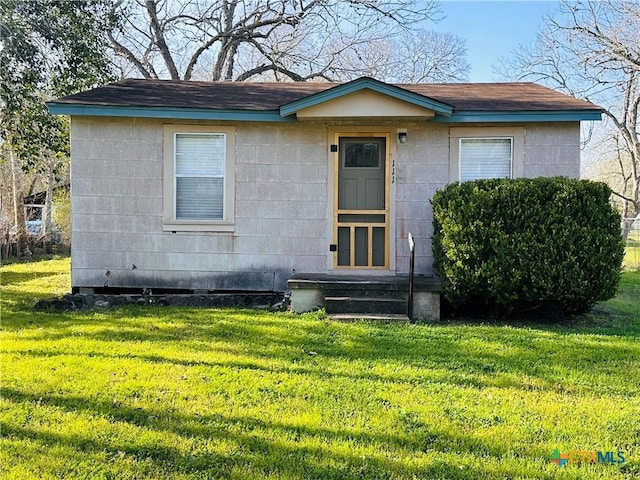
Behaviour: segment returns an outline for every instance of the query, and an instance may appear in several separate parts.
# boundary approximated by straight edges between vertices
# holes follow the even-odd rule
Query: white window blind
[[[511,177],[512,152],[512,138],[471,138],[471,139],[460,139],[460,181],[465,181],[490,178],[507,178]]]
[[[225,150],[226,138],[225,134],[217,133],[213,134],[175,133],[175,209],[176,219],[215,220],[223,220],[224,204]]]

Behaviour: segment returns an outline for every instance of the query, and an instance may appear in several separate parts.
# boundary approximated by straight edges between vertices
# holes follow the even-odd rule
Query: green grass
[[[34,300],[69,290],[68,259],[59,259],[2,266],[1,389],[0,477],[4,479],[163,479],[211,478],[346,479],[479,479],[484,478],[591,479],[638,478],[640,474],[640,272],[625,272],[619,297],[597,306],[591,314],[568,320],[547,319],[538,325],[492,324],[470,321],[423,325],[330,322],[317,313],[299,316],[255,311],[143,308],[77,313],[33,313]],[[583,464],[559,467],[548,460],[556,447],[562,451],[623,451],[627,461],[617,465]]]
[[[623,264],[626,269],[632,270],[636,270],[640,269],[640,243],[634,244],[625,248],[625,254]]]
[[[636,270],[640,269],[640,230],[635,229],[630,231],[626,240],[625,256],[623,262],[624,268],[631,270]]]

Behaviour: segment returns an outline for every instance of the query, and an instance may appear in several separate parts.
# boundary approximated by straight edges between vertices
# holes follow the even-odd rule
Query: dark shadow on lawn
[[[35,280],[41,281],[48,278],[58,277],[63,274],[57,272],[45,271],[14,272],[10,271],[2,271],[2,284],[7,287],[24,283]]]
[[[564,390],[564,374],[568,372],[587,378],[601,363],[614,384],[626,385],[629,366],[638,362],[638,347],[616,344],[627,338],[622,336],[583,337],[570,330],[519,328],[502,328],[486,325],[434,325],[424,326],[369,324],[338,324],[328,321],[299,321],[295,318],[259,312],[226,310],[198,312],[173,309],[183,317],[164,316],[159,320],[150,313],[145,317],[131,317],[129,313],[119,311],[120,319],[109,314],[82,315],[68,314],[71,323],[45,315],[50,321],[33,323],[43,329],[41,333],[44,340],[53,341],[73,336],[75,327],[86,325],[105,327],[94,331],[82,333],[82,340],[110,343],[112,352],[114,344],[122,344],[123,352],[112,355],[98,351],[66,353],[123,358],[139,358],[144,361],[171,362],[187,366],[206,365],[212,367],[245,368],[279,372],[325,376],[335,374],[379,381],[433,381],[481,388],[487,386],[511,386],[519,388]],[[400,364],[413,370],[405,377],[401,374],[389,377],[364,370],[327,373],[327,358],[349,366],[350,361]],[[178,341],[184,354],[179,358],[169,357],[160,353],[152,355],[126,351],[126,342],[157,344],[159,350]],[[216,351],[257,360],[216,361]],[[65,353],[57,350],[42,350],[18,354],[46,356]],[[446,380],[438,379],[429,373],[434,369],[449,370]],[[482,346],[477,353],[469,350],[469,343]],[[628,396],[631,389],[617,392]],[[318,354],[311,358],[307,351]]]
[[[407,464],[393,458],[394,452],[408,456],[431,452],[470,454],[482,458],[493,458],[498,461],[510,453],[498,444],[488,443],[463,433],[455,435],[437,430],[413,420],[405,427],[406,435],[401,435],[301,426],[243,416],[213,415],[195,418],[156,409],[133,408],[77,396],[33,395],[10,389],[2,388],[2,397],[16,403],[37,403],[64,409],[70,412],[83,412],[93,416],[106,416],[118,422],[126,422],[141,428],[170,433],[191,439],[200,439],[208,444],[213,438],[237,444],[237,454],[223,455],[210,452],[198,455],[183,453],[172,447],[150,444],[149,440],[137,442],[113,442],[71,434],[65,435],[2,424],[3,437],[27,438],[48,445],[60,444],[73,447],[79,454],[107,452],[112,455],[123,452],[140,460],[151,460],[161,468],[176,473],[200,473],[225,478],[229,476],[233,467],[241,467],[257,477],[269,474],[325,479],[360,478],[386,478],[392,474],[401,478],[447,478],[470,479],[487,478],[487,472],[479,468],[462,468],[457,464],[439,460],[425,467]],[[386,452],[386,456],[367,457],[332,452],[332,445],[343,445],[352,441],[360,446],[370,446],[379,451]],[[534,459],[545,459],[549,452],[523,447],[522,453]],[[296,445],[305,440],[319,445]],[[294,443],[285,444],[282,438]]]
[[[352,370],[331,371],[322,365],[322,358],[319,359],[301,355],[299,360],[290,361],[274,358],[273,361],[258,362],[261,358],[253,360],[227,360],[223,361],[207,360],[187,360],[183,358],[173,358],[166,356],[146,354],[105,354],[98,352],[79,353],[73,352],[35,350],[31,349],[17,354],[26,357],[85,357],[90,358],[97,357],[115,361],[120,360],[137,360],[154,363],[161,365],[178,365],[188,367],[202,367],[214,369],[250,370],[272,374],[282,374],[307,376],[325,380],[345,379],[355,381],[368,381],[399,384],[404,383],[414,386],[420,383],[444,384],[465,387],[481,388],[497,385],[488,381],[484,382],[473,376],[478,373],[473,371],[462,372],[458,375],[453,372],[446,375],[429,375],[427,366],[425,372],[417,375],[405,375],[395,372],[384,375],[371,372],[362,373]],[[530,389],[534,389],[531,385],[514,380],[510,383],[503,380],[498,386]],[[557,390],[556,386],[546,385],[534,387],[538,390]],[[482,366],[483,370],[488,371],[488,367]]]
[[[517,318],[476,318],[461,316],[452,316],[444,318],[439,322],[430,324],[431,326],[454,327],[470,326],[507,327],[535,332],[548,332],[556,334],[591,334],[605,336],[628,337],[636,338],[640,337],[640,320],[630,315],[618,314],[613,308],[602,305],[595,305],[591,312],[579,315],[554,318],[539,318],[535,317]]]
[[[628,380],[628,366],[637,362],[638,349],[614,344],[614,339],[606,337],[597,342],[590,338],[559,336],[556,341],[535,342],[530,331],[514,329],[501,330],[489,327],[462,332],[455,329],[436,328],[426,329],[415,327],[412,331],[417,335],[398,337],[398,330],[370,326],[366,336],[344,333],[340,335],[322,334],[314,327],[315,335],[303,327],[293,334],[286,328],[277,330],[280,334],[258,335],[261,329],[245,331],[239,322],[218,325],[225,333],[219,337],[219,329],[184,326],[195,336],[186,341],[174,332],[167,339],[162,332],[136,332],[132,337],[117,329],[83,334],[84,339],[110,343],[109,351],[113,351],[113,344],[122,343],[122,352],[104,353],[91,344],[92,351],[32,349],[15,352],[19,355],[43,357],[64,356],[100,357],[109,360],[121,359],[196,367],[239,369],[312,376],[323,379],[340,378],[386,382],[439,383],[478,388],[499,386],[533,390],[565,391],[588,388],[574,385],[565,386],[566,375],[589,379],[602,363],[612,387],[617,385],[630,387],[610,391],[624,396],[635,394]],[[124,340],[160,344],[158,354],[151,354],[128,350]],[[163,354],[159,335],[165,343],[181,339],[181,354]],[[367,362],[390,368],[388,374],[370,371],[366,367]],[[486,343],[485,351],[472,353],[467,346],[469,342]],[[229,359],[219,360],[218,352]],[[400,372],[392,365],[402,365]],[[316,355],[310,356],[306,351],[313,351]],[[326,325],[331,330],[335,325]]]
[[[317,329],[312,324],[322,325],[333,322],[326,320],[309,321],[298,315],[266,312],[259,310],[222,308],[218,309],[146,306],[128,306],[100,311],[87,311],[56,313],[30,311],[35,303],[32,295],[28,293],[12,294],[8,300],[15,302],[14,312],[9,311],[3,320],[3,326],[8,329],[17,328],[24,328],[24,315],[29,315],[32,323],[42,328],[56,328],[74,324],[87,325],[87,319],[94,323],[99,316],[101,324],[110,323],[121,328],[124,320],[129,321],[133,319],[143,322],[147,320],[160,324],[173,320],[185,322],[198,335],[203,328],[216,328],[217,322],[239,320],[242,330],[248,334],[253,333],[266,323],[275,324],[291,322],[290,334],[295,336],[297,330],[302,329],[305,336]],[[429,322],[418,326],[439,327],[485,326],[500,327],[510,327],[527,331],[540,331],[558,334],[593,334],[606,336],[631,337],[640,337],[640,319],[632,315],[618,313],[615,309],[603,304],[597,304],[589,313],[571,316],[532,316],[509,318],[498,318],[444,317],[440,322]],[[144,339],[145,332],[131,330],[121,335],[131,335],[130,339],[135,340],[135,335],[140,335],[140,340]],[[372,325],[388,329],[396,329],[397,325],[372,323]],[[175,334],[189,335],[185,328],[181,328]],[[238,333],[227,327],[227,334],[231,336]],[[246,316],[251,316],[251,325],[247,326]],[[158,340],[164,339],[159,335]],[[169,336],[163,338],[174,339]],[[220,335],[225,333],[219,330]]]

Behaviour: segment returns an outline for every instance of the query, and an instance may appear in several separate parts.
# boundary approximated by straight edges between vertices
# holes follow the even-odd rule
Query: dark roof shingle
[[[334,83],[263,83],[241,82],[211,82],[128,79],[56,100],[52,103],[70,105],[88,105],[122,107],[144,107],[255,111],[277,111],[282,106],[339,85]],[[533,83],[455,83],[451,84],[397,84],[396,86],[451,106],[455,111],[502,112],[527,111],[545,112],[550,111],[602,110],[597,106]]]

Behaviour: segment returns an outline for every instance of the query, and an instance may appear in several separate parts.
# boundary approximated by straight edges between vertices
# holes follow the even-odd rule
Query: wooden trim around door
[[[338,251],[333,252],[333,268],[341,270],[385,270],[389,269],[391,235],[390,228],[390,201],[391,167],[390,163],[392,135],[387,132],[364,131],[360,132],[339,131],[334,133],[333,144],[339,146],[333,154],[333,244],[338,245],[339,228],[350,227],[350,258],[349,265],[338,265]],[[340,185],[339,179],[340,163],[340,138],[385,138],[384,179],[384,193],[385,197],[383,210],[357,210],[351,209],[339,210],[338,205],[338,196]],[[355,228],[367,228],[368,253],[368,265],[355,265]],[[384,265],[378,266],[373,266],[373,228],[384,227]],[[339,222],[339,215],[384,215],[384,222]]]

